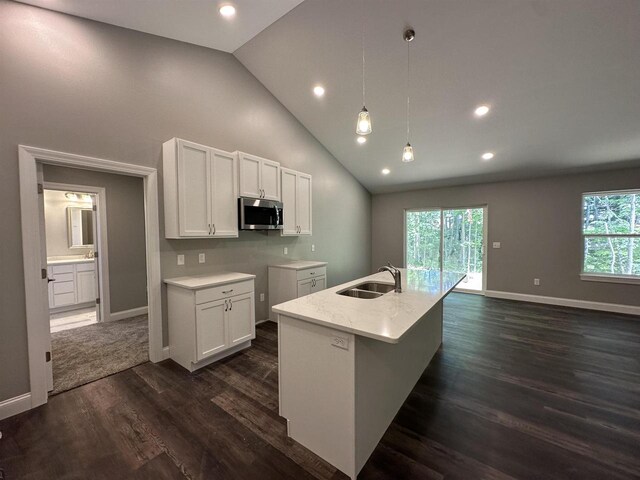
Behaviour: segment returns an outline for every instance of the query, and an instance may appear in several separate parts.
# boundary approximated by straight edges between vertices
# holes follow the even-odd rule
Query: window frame
[[[581,196],[580,211],[580,226],[581,244],[580,248],[581,254],[580,279],[584,281],[611,283],[634,284],[640,284],[640,275],[612,274],[605,273],[587,272],[584,271],[585,261],[585,242],[586,238],[637,238],[640,242],[640,233],[624,234],[589,234],[584,232],[584,213],[585,197],[590,196],[599,196],[618,195],[635,194],[640,196],[640,187],[635,189],[613,190],[584,192]]]

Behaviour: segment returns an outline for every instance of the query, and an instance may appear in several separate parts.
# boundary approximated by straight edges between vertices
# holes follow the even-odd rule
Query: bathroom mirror
[[[69,248],[86,248],[93,247],[94,242],[93,235],[94,230],[93,223],[93,212],[92,208],[71,207],[67,207],[68,233]]]

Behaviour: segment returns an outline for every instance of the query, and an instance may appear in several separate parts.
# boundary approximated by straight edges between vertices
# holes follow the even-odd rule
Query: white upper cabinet
[[[312,179],[311,175],[284,168],[281,168],[282,185],[283,219],[283,226],[282,235],[312,235]]]
[[[241,197],[261,198],[266,199],[280,201],[281,197],[280,188],[280,164],[276,162],[249,154],[242,152],[237,152],[239,164],[239,191]]]
[[[165,227],[165,238],[238,237],[237,219],[237,162],[235,154],[180,139],[175,138],[164,143],[163,148],[163,172]]]

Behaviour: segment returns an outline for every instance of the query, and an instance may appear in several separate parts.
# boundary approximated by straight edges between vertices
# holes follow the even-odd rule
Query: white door
[[[281,196],[280,193],[280,167],[278,163],[269,160],[261,159],[261,187],[263,191],[263,198],[273,200],[280,201]]]
[[[198,305],[197,304],[196,319],[196,342],[197,346],[196,361],[202,360],[225,349],[226,347],[225,315],[228,308],[226,300],[220,300]]]
[[[42,188],[39,187],[38,204],[40,229],[41,234],[40,238],[41,268],[48,274],[43,276],[42,282],[43,296],[45,291],[47,292],[46,298],[53,298],[53,284],[49,288],[50,279],[54,278],[52,272],[48,271],[47,261],[46,240],[46,231],[44,211],[44,191],[43,187],[44,183],[43,168],[39,161],[36,165],[37,173],[37,182]],[[49,307],[52,302],[48,302],[47,306],[42,308],[42,321],[47,323],[47,330],[48,334],[43,342],[46,349],[42,354],[45,355],[46,362],[45,365],[45,371],[47,386],[47,391],[53,390],[53,379],[51,355],[51,345],[50,326]],[[48,355],[44,352],[49,352]]]
[[[234,155],[214,149],[211,154],[212,216],[213,232],[215,236],[238,236],[237,197],[237,167]]]
[[[321,276],[313,278],[312,288],[311,289],[311,293],[315,293],[325,289],[326,287],[326,277],[324,276]]]
[[[210,174],[210,152],[208,148],[182,140],[178,140],[178,180],[179,221],[180,235],[187,237],[199,237],[210,236],[211,213],[210,209],[211,201]]]
[[[240,190],[239,195],[242,197],[246,197],[261,198],[260,174],[261,168],[261,159],[240,152],[238,155],[239,159],[239,178]]]
[[[282,235],[297,235],[296,208],[297,172],[286,169],[281,169],[282,186],[283,220],[283,226]]]
[[[297,297],[299,298],[308,295],[312,293],[312,279],[304,279],[306,280],[302,280],[298,281],[297,292]]]
[[[300,234],[312,235],[312,204],[311,200],[312,196],[312,182],[310,174],[298,173],[297,188],[297,211],[296,216]]]
[[[229,347],[255,338],[255,317],[253,297],[253,292],[248,294],[235,296],[228,299],[228,309],[227,314],[229,333]]]

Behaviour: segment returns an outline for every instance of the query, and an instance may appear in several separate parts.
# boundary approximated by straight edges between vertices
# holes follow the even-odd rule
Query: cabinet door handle
[[[47,278],[48,283],[53,282],[57,281],[56,280],[55,278]]]
[[[231,300],[229,300],[229,309],[231,312],[233,304]]]
[[[228,311],[228,300],[225,300],[225,312]]]
[[[232,289],[230,290],[221,292],[224,294],[228,294],[234,291],[234,289]]]
[[[213,233],[211,234],[215,235],[216,231],[216,228],[214,223],[213,226]]]

